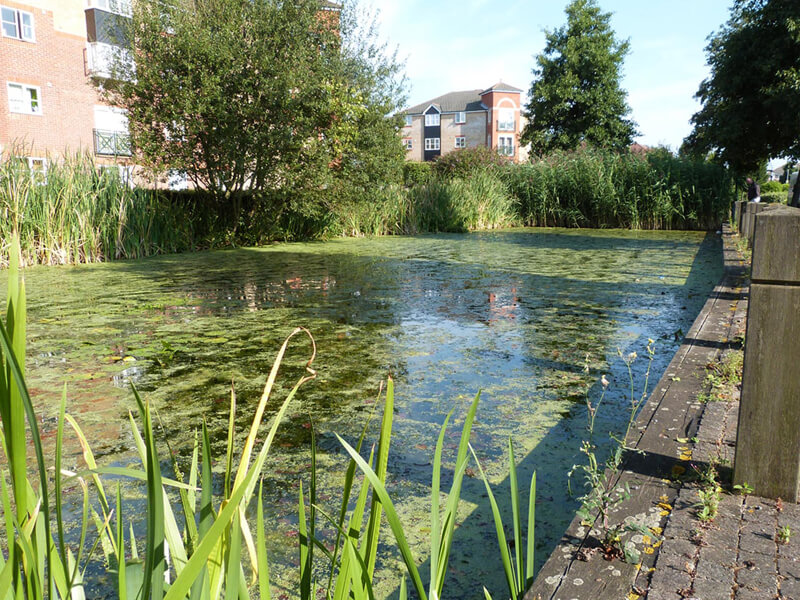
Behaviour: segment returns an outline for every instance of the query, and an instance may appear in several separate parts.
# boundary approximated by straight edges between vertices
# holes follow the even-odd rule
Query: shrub
[[[762,196],[766,193],[781,192],[785,195],[788,190],[788,183],[781,183],[778,181],[767,181],[760,185]]]
[[[787,191],[774,191],[764,192],[762,189],[761,197],[761,201],[765,203],[787,203]]]
[[[425,162],[407,161],[403,166],[403,178],[405,186],[409,186],[427,183],[430,179],[432,175],[432,167],[430,162]]]
[[[483,172],[493,169],[507,167],[512,164],[509,160],[499,155],[496,151],[486,147],[475,147],[456,150],[445,155],[438,157],[433,163],[433,170],[435,174],[447,178],[454,178],[458,177],[465,178],[472,176],[475,172]]]

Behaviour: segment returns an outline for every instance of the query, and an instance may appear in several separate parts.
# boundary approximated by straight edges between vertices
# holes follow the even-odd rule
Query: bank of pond
[[[370,184],[336,179],[312,189],[286,189],[277,184],[267,191],[245,192],[234,197],[215,197],[202,191],[171,191],[129,187],[115,168],[98,169],[89,155],[76,155],[51,163],[46,172],[31,172],[23,158],[5,160],[0,167],[0,266],[7,264],[9,241],[14,231],[20,235],[24,264],[64,264],[103,261],[234,246],[256,246],[278,241],[322,239],[350,236],[372,236],[471,231],[520,226],[654,230],[716,230],[727,216],[736,193],[732,177],[724,167],[710,162],[678,157],[661,148],[642,155],[588,149],[553,154],[531,163],[515,164],[468,149],[449,154],[434,164],[410,163],[392,179]]]

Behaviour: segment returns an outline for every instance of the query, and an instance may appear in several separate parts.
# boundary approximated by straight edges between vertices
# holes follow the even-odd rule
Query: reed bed
[[[76,154],[51,164],[45,173],[28,170],[25,160],[14,155],[0,163],[0,266],[8,266],[10,241],[15,234],[20,238],[23,264],[41,264],[48,265],[97,262],[113,259],[141,257],[159,253],[176,252],[191,248],[193,244],[192,225],[186,218],[185,210],[154,190],[134,189],[121,179],[117,169],[99,170],[89,155]]]
[[[655,150],[644,156],[606,152],[587,148],[573,152],[559,152],[530,164],[513,166],[500,172],[511,193],[519,200],[520,219],[528,226],[548,226],[653,229],[713,229],[721,226],[735,197],[733,179],[725,168],[715,164],[676,157],[665,150]]]
[[[23,264],[63,264],[102,261],[233,245],[256,245],[270,242],[348,236],[398,235],[443,232],[463,232],[521,225],[602,228],[716,230],[725,219],[736,194],[730,173],[720,165],[677,157],[665,150],[654,150],[643,156],[588,149],[557,153],[528,164],[502,164],[470,161],[448,156],[448,169],[420,169],[425,172],[407,187],[395,184],[382,186],[356,194],[334,189],[313,191],[291,190],[244,194],[240,214],[231,210],[231,202],[200,191],[175,192],[129,187],[114,169],[98,170],[90,155],[73,155],[51,165],[46,174],[31,172],[21,154],[11,156],[0,164],[0,268],[8,265],[9,239],[18,234],[21,243]]]

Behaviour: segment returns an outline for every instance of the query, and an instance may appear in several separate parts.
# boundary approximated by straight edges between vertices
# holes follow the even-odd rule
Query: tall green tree
[[[546,33],[546,48],[536,58],[537,65],[533,70],[534,78],[529,92],[530,100],[527,110],[528,123],[523,133],[523,142],[530,142],[535,153],[574,149],[585,143],[594,146],[616,149],[628,148],[636,134],[636,124],[629,118],[630,110],[626,100],[627,92],[620,87],[621,68],[629,47],[628,41],[617,41],[610,25],[610,13],[603,13],[594,0],[572,0],[566,9],[567,25]]]
[[[684,150],[705,155],[713,153],[715,159],[727,164],[740,173],[753,171],[765,160],[782,156],[800,159],[800,5],[797,0],[735,0],[728,22],[710,38],[706,51],[711,74],[700,86],[696,96],[702,103],[702,109],[691,118],[695,127],[684,143]]]
[[[303,214],[326,213],[323,205],[336,178],[368,148],[391,164],[402,164],[402,148],[395,134],[393,146],[373,142],[385,139],[394,126],[383,117],[402,105],[400,64],[360,28],[350,2],[335,10],[323,0],[198,0],[171,3],[160,0],[138,0],[126,36],[132,42],[133,62],[118,61],[114,85],[104,85],[111,103],[128,110],[131,139],[138,162],[157,171],[175,170],[186,174],[195,185],[232,204],[238,222],[243,195],[262,195],[280,210],[287,205]]]

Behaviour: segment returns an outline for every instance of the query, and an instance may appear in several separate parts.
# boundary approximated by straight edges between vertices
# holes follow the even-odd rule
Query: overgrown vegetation
[[[677,157],[662,148],[641,156],[586,148],[573,152],[558,152],[529,164],[512,164],[490,152],[456,151],[433,163],[408,164],[405,169],[406,186],[399,183],[377,185],[359,184],[360,193],[352,193],[334,186],[323,193],[324,212],[301,209],[307,189],[296,189],[297,201],[286,202],[286,191],[242,193],[237,205],[201,190],[183,191],[132,189],[123,182],[114,168],[99,172],[89,155],[75,155],[52,164],[45,175],[28,171],[21,152],[0,163],[0,265],[7,264],[9,241],[15,232],[20,235],[25,264],[59,264],[98,261],[234,245],[258,245],[272,242],[342,236],[413,234],[433,232],[456,232],[514,226],[616,227],[640,229],[715,229],[727,217],[734,192],[728,172],[720,165]]]
[[[633,564],[639,561],[640,553],[633,543],[625,539],[625,535],[633,532],[648,533],[645,527],[630,521],[614,521],[611,516],[614,508],[631,497],[628,484],[620,485],[620,481],[625,453],[628,449],[628,438],[640,408],[647,398],[650,371],[654,354],[653,340],[648,340],[647,357],[648,363],[641,392],[636,393],[632,365],[639,356],[634,352],[624,356],[619,352],[620,357],[626,365],[629,378],[629,418],[624,432],[620,434],[611,434],[612,448],[604,464],[597,458],[597,447],[593,440],[595,419],[605,396],[608,383],[604,375],[601,381],[603,392],[596,405],[586,398],[589,438],[582,442],[580,450],[586,457],[586,463],[573,465],[569,473],[570,482],[575,473],[580,473],[586,493],[579,498],[581,506],[577,512],[585,524],[595,528],[600,532],[600,548],[608,559],[620,557]]]
[[[642,157],[629,153],[617,153],[587,148],[572,152],[558,152],[526,165],[519,165],[502,173],[511,192],[520,201],[520,215],[524,224],[535,226],[598,227],[615,227],[639,229],[710,229],[718,227],[724,219],[734,198],[733,183],[726,169],[708,162],[678,158],[663,148],[652,151]]]

